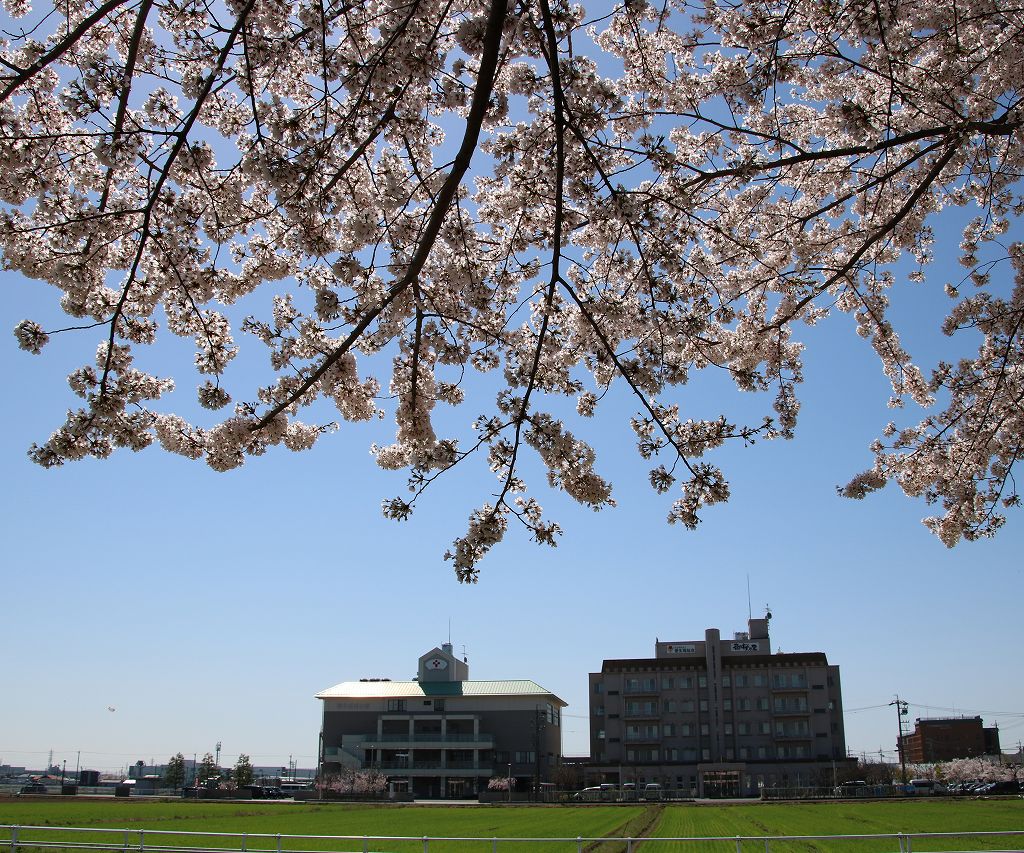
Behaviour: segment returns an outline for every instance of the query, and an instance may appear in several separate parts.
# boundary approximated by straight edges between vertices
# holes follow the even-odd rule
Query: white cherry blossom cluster
[[[637,445],[655,491],[676,494],[668,519],[693,528],[706,507],[728,500],[729,479],[713,458],[725,445],[792,437],[797,429],[804,353],[799,330],[847,314],[889,381],[892,407],[917,407],[923,416],[886,428],[871,448],[875,463],[840,491],[860,498],[894,481],[908,494],[943,509],[925,522],[946,544],[993,534],[1018,500],[1012,474],[1023,448],[1021,222],[1023,18],[1020,10],[1000,0],[878,5],[807,0],[684,3],[608,2],[589,8],[562,0],[358,0],[342,3],[266,0],[30,3],[8,0],[0,57],[0,253],[4,267],[58,288],[61,308],[100,355],[67,380],[82,404],[31,457],[45,465],[152,444],[226,472],[277,446],[304,451],[335,425],[319,421],[323,402],[349,422],[392,416],[394,432],[370,448],[382,469],[408,471],[410,496],[383,502],[385,515],[404,520],[437,477],[478,457],[495,473],[499,487],[448,553],[460,580],[475,581],[478,563],[515,519],[541,544],[554,544],[562,530],[528,493],[523,455],[539,460],[550,486],[594,510],[614,503],[586,431],[613,383],[634,396]],[[921,292],[942,285],[948,297],[949,356],[931,369],[915,361],[893,306],[898,291]],[[172,412],[171,381],[138,370],[132,359],[149,348],[176,359],[168,334],[187,340],[195,356],[172,372],[196,391]],[[764,403],[744,425],[689,386],[701,372],[716,372]],[[959,280],[935,282],[936,229],[949,208],[962,208]],[[27,318],[14,329],[19,347],[35,354],[60,330]],[[247,348],[266,350],[266,372],[252,387],[235,361]],[[439,403],[475,412],[467,429],[439,426]]]

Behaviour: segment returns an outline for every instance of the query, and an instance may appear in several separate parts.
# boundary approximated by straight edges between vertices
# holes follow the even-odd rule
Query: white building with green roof
[[[517,791],[526,791],[536,784],[549,781],[561,753],[561,710],[567,703],[531,680],[470,681],[468,663],[455,657],[448,642],[419,657],[417,680],[365,679],[343,682],[316,694],[323,703],[321,738],[321,769],[326,775],[344,768],[378,769],[388,775],[392,789],[425,798],[458,799],[477,796],[492,777],[515,777]]]

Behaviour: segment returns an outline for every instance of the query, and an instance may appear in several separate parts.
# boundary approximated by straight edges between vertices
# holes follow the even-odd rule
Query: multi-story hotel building
[[[659,783],[668,788],[696,796],[756,796],[761,787],[794,787],[832,783],[836,766],[847,761],[838,666],[830,665],[823,652],[771,654],[768,616],[749,620],[747,631],[722,640],[718,629],[706,629],[703,640],[656,642],[654,658],[605,660],[600,672],[590,673],[591,760],[588,783]]]
[[[417,679],[410,681],[371,679],[343,682],[316,695],[324,702],[321,736],[321,770],[325,775],[345,768],[376,768],[388,775],[392,790],[410,792],[419,797],[450,798],[474,797],[487,787],[489,778],[513,776],[518,791],[527,791],[536,783],[548,781],[561,753],[561,710],[567,703],[530,680],[470,681],[468,663],[454,656],[449,642],[419,657]]]

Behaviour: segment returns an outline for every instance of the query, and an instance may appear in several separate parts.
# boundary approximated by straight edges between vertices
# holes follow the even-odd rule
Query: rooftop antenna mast
[[[750,583],[749,572],[746,576],[747,586],[748,610],[748,619],[752,619],[751,597],[750,594]]]

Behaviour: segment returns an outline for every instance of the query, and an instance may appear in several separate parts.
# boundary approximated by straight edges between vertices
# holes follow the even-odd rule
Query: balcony
[[[445,746],[457,745],[461,748],[472,749],[492,749],[494,745],[494,736],[490,734],[443,734],[439,733],[397,734],[384,734],[380,736],[373,734],[346,736],[346,738],[358,738],[359,748],[381,748],[385,749],[402,747],[441,748]]]
[[[373,769],[378,769],[390,776],[460,776],[464,777],[487,776],[492,776],[490,763],[482,763],[474,766],[474,762],[450,762],[443,764],[438,761],[417,761],[389,761],[377,762],[372,765]]]

